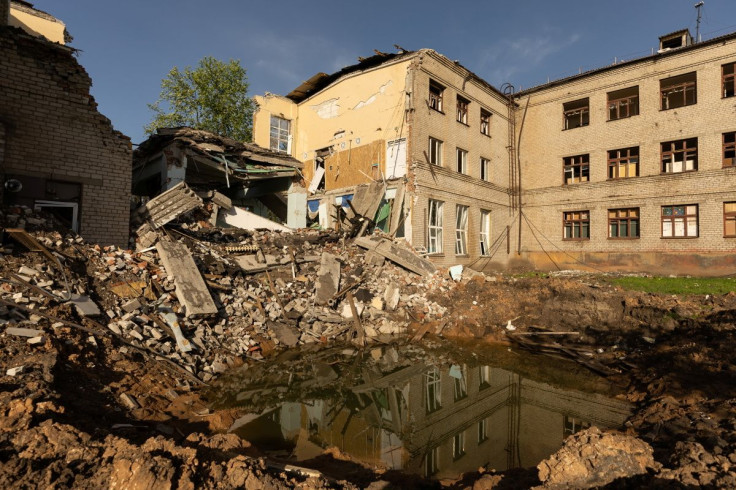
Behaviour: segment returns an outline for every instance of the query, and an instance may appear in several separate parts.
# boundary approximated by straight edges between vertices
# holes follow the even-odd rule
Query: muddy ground
[[[435,482],[385,473],[379,468],[353,466],[353,471],[343,472],[344,465],[320,464],[320,472],[288,471],[264,457],[246,441],[224,432],[232,418],[228,413],[210,412],[201,386],[190,382],[180,371],[125,347],[109,336],[90,337],[90,333],[59,325],[46,329],[42,345],[29,345],[26,338],[0,334],[0,485],[4,488],[359,488],[447,487],[452,488],[527,488],[543,484],[537,467],[497,473],[488,468],[453,481]],[[625,390],[625,399],[638,406],[624,432],[651,447],[653,460],[641,475],[623,474],[610,484],[605,478],[589,482],[614,488],[736,487],[736,397],[733,393],[735,366],[736,294],[683,297],[624,291],[607,283],[605,277],[586,275],[522,278],[500,275],[465,279],[451,290],[428,295],[431,300],[447,308],[444,337],[508,343],[513,349],[524,348],[507,335],[538,330],[579,333],[575,335],[522,337],[527,347],[573,358],[603,372]],[[563,466],[550,464],[544,480],[560,488],[584,486],[568,464],[568,480]],[[594,463],[597,455],[590,441],[595,435],[571,441],[571,451]],[[83,322],[69,306],[60,305],[50,314]],[[120,397],[124,393],[133,395],[141,407],[131,409]],[[5,370],[23,365],[26,371],[9,377]],[[329,448],[323,458],[348,458]],[[415,308],[411,315],[421,323],[422,308]],[[516,330],[506,329],[509,319]]]

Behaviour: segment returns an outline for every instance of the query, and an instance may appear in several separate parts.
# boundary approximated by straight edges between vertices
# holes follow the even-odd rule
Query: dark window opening
[[[485,109],[481,109],[480,114],[480,132],[485,135],[490,136],[490,125],[491,113]]]
[[[696,79],[696,72],[693,72],[668,78],[660,81],[661,105],[661,109],[666,110],[696,104],[697,100]]]
[[[733,63],[726,64],[722,66],[722,92],[724,98],[729,97],[733,97],[736,93],[735,87],[736,83],[735,75],[736,69],[736,62],[731,62]]]
[[[585,182],[589,181],[589,154],[567,157],[563,158],[563,181],[564,185],[581,182]]]
[[[441,85],[431,80],[430,79],[429,92],[429,107],[439,112],[443,112],[443,97],[444,87]]]
[[[723,167],[731,167],[736,166],[736,132],[729,132],[723,134]]]
[[[639,87],[637,86],[608,93],[608,120],[616,120],[631,117],[639,114]]]
[[[589,125],[589,99],[587,98],[577,100],[563,104],[564,129],[566,130]]]
[[[697,156],[697,138],[692,138],[688,139],[661,143],[661,160],[662,164],[661,173],[679,173],[683,172],[696,171],[698,167]]]
[[[459,96],[457,98],[457,121],[463,124],[468,125],[468,113],[469,101]]]

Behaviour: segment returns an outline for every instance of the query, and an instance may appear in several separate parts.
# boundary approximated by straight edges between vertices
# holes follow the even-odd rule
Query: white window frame
[[[465,447],[465,431],[461,431],[453,436],[453,460],[457,460],[461,458],[466,454]]]
[[[425,458],[425,477],[430,477],[435,474],[439,471],[439,452],[440,447],[436,446],[431,449],[426,453]]]
[[[433,137],[429,137],[429,154],[428,152],[429,159],[429,163],[438,166],[442,166],[442,156],[443,142],[438,139]]]
[[[270,149],[277,152],[291,154],[292,139],[291,130],[291,121],[287,119],[272,115],[271,114],[270,125]]]
[[[458,173],[463,174],[467,174],[467,160],[468,152],[460,148],[456,148],[456,169]]]
[[[491,216],[491,212],[487,210],[481,210],[480,213],[479,239],[480,247],[480,256],[486,256],[490,255],[490,238]]]
[[[441,398],[441,380],[439,368],[433,367],[430,370],[424,373],[425,400],[426,410],[428,414],[438,410],[442,407]]]
[[[463,399],[468,396],[467,385],[467,368],[464,364],[460,369],[460,378],[453,377],[454,385],[454,401],[458,401]]]
[[[467,255],[467,239],[468,217],[468,206],[456,205],[456,227],[455,231],[456,235],[455,246],[455,255]]]
[[[34,204],[34,211],[40,211],[44,208],[68,208],[72,210],[71,230],[75,233],[79,233],[79,220],[78,222],[79,207],[78,203],[74,202],[55,201],[45,200],[36,200]]]
[[[478,444],[482,443],[489,439],[488,434],[488,418],[483,418],[478,423]]]
[[[699,206],[696,204],[679,204],[677,205],[669,205],[661,207],[661,238],[695,238],[699,237]],[[675,214],[675,208],[684,208],[684,214]],[[665,208],[671,209],[670,214],[665,215]]]
[[[480,179],[486,181],[490,181],[490,160],[484,157],[480,157]]]
[[[433,254],[439,254],[443,252],[443,202],[437,200],[429,199],[428,222],[428,253]]]

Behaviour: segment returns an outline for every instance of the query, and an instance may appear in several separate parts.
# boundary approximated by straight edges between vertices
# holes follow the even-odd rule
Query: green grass
[[[615,285],[625,289],[664,294],[703,295],[720,295],[736,290],[736,279],[730,278],[705,278],[683,277],[669,278],[671,277],[621,277],[619,278],[608,278],[607,281]]]

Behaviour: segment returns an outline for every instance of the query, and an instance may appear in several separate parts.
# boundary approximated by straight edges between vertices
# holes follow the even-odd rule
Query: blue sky
[[[374,49],[393,53],[395,43],[407,49],[431,48],[464,65],[497,87],[506,82],[522,88],[613,63],[614,59],[629,59],[650,54],[660,35],[687,27],[695,34],[695,0],[597,0],[435,1],[373,0],[369,2],[321,0],[305,1],[197,0],[55,0],[32,0],[35,6],[63,20],[75,40],[70,44],[81,51],[78,58],[94,80],[92,91],[102,113],[112,120],[114,126],[138,143],[144,139],[142,127],[152,118],[146,104],[157,100],[161,80],[173,66],[195,65],[203,56],[239,60],[248,72],[251,96],[267,91],[284,95],[317,72],[332,72],[372,54]],[[736,31],[736,0],[705,0],[701,30],[704,39]]]

